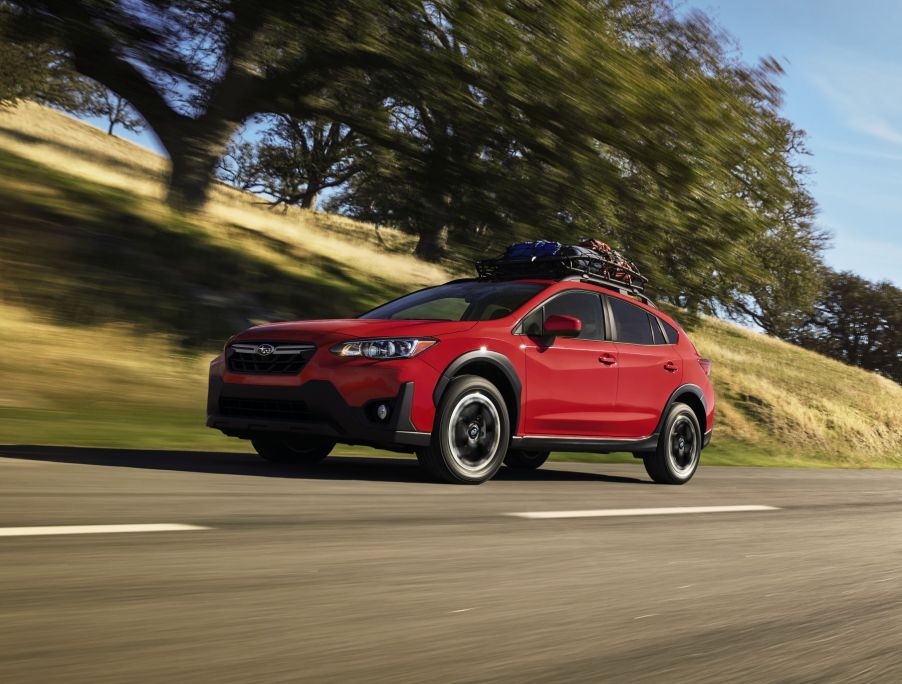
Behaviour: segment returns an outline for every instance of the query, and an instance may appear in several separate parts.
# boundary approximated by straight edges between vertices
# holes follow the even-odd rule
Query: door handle
[[[678,367],[673,361],[669,361],[664,364],[664,369],[669,372],[674,372],[678,370]]]
[[[606,366],[610,366],[616,364],[616,357],[611,354],[605,354],[598,357],[598,361]]]

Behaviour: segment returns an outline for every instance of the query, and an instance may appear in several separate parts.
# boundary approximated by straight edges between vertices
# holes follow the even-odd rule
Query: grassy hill
[[[27,104],[0,112],[0,290],[0,443],[37,443],[158,448],[246,450],[246,445],[202,427],[207,360],[227,335],[256,321],[352,314],[405,291],[449,278],[448,272],[412,258],[410,238],[396,232],[304,210],[272,211],[245,194],[217,186],[204,214],[188,220],[172,213],[162,204],[164,161],[153,153],[48,109]],[[719,394],[716,437],[704,460],[715,463],[902,467],[902,387],[882,378],[730,324],[710,320],[692,334],[700,350],[714,361],[713,379]],[[562,454],[561,458],[597,458]]]

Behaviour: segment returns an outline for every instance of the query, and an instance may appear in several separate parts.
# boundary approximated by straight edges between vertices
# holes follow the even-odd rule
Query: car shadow
[[[128,449],[28,445],[0,445],[0,456],[35,461],[231,475],[324,480],[360,480],[394,482],[435,482],[419,467],[415,458],[344,456],[331,456],[320,465],[305,467],[272,464],[251,453]],[[520,472],[503,467],[493,479],[501,481],[587,481],[639,484],[651,484],[645,480],[577,470],[545,469],[529,472]]]

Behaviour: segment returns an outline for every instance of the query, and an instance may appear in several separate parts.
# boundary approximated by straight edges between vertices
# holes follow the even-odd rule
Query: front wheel
[[[494,476],[504,460],[510,436],[508,411],[502,396],[492,383],[479,376],[462,376],[451,383],[439,403],[430,446],[417,451],[417,458],[428,471],[440,480],[457,484],[479,484]]]
[[[655,452],[644,456],[645,469],[655,483],[677,485],[686,483],[692,478],[698,466],[702,442],[702,436],[698,420],[693,410],[687,404],[677,403],[670,408]]]
[[[314,465],[325,459],[335,446],[335,442],[327,439],[312,437],[282,437],[270,436],[253,439],[252,444],[259,455],[268,461],[280,464],[305,465]]]

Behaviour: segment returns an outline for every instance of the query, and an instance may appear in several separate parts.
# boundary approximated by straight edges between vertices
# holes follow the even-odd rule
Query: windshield
[[[464,321],[480,321],[498,319],[511,313],[548,286],[543,283],[521,282],[494,282],[467,281],[447,284],[415,292],[388,303],[362,315],[363,319]]]

